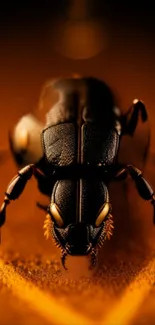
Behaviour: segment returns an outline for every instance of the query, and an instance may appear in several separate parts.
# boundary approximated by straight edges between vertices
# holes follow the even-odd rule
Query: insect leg
[[[129,173],[130,176],[134,181],[139,194],[144,200],[151,201],[149,202],[153,205],[154,211],[154,217],[153,221],[155,225],[155,197],[154,192],[151,186],[148,182],[143,176],[142,171],[132,165],[127,165],[122,168],[116,173],[115,178],[119,180],[120,179],[122,179],[126,178]]]
[[[144,103],[140,100],[135,99],[133,102],[132,106],[130,107],[128,111],[123,117],[123,132],[124,134],[128,134],[132,136],[133,136],[134,133],[136,129],[138,123],[139,113],[140,113],[142,121],[145,122],[148,120],[148,115]]]
[[[151,200],[154,194],[154,192],[152,188],[148,182],[143,176],[142,172],[138,169],[135,167],[131,165],[127,165],[127,169],[130,175],[134,181],[137,189],[141,197],[145,200]]]
[[[30,164],[20,170],[18,173],[12,180],[9,184],[5,193],[5,197],[2,205],[0,209],[0,228],[5,222],[6,208],[10,201],[15,200],[21,195],[28,181],[32,176],[33,174],[38,173],[39,173],[39,169],[38,171],[33,164]]]
[[[143,176],[142,172],[138,169],[132,165],[127,165],[125,169],[124,167],[124,171],[126,169],[129,174],[134,181],[139,194],[144,200],[151,201],[149,202],[153,205],[154,211],[154,218],[153,220],[155,225],[155,199],[154,192],[151,186],[148,182]]]

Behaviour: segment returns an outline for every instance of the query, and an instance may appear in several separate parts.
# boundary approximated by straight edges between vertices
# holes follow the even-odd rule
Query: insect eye
[[[63,220],[60,214],[59,208],[58,207],[55,203],[51,203],[50,208],[50,213],[51,213],[54,220],[59,227],[62,227],[64,224]]]
[[[99,227],[104,220],[106,216],[110,213],[111,209],[111,207],[110,203],[106,202],[101,209],[95,223],[95,226]]]

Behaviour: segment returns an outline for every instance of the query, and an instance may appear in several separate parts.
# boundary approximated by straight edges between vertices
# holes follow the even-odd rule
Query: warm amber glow
[[[23,150],[26,150],[28,146],[28,133],[27,129],[26,129],[22,127],[16,131],[19,131],[17,132],[15,131],[14,135],[14,139],[16,144],[16,148],[17,147]]]
[[[121,298],[116,304],[113,308],[111,308],[109,313],[106,318],[103,318],[102,325],[115,325],[116,323],[122,325],[127,325],[131,324],[131,322],[145,299],[146,299],[154,284],[154,276],[149,276],[154,274],[155,266],[155,259],[151,261],[150,261],[146,268],[141,271],[132,283],[128,286],[126,290],[123,294]]]
[[[26,302],[28,306],[32,309],[37,312],[46,320],[51,324],[60,325],[67,325],[71,324],[78,325],[90,325],[94,323],[85,317],[73,311],[70,306],[69,309],[64,303],[60,303],[58,298],[55,298],[51,295],[41,290],[31,283],[27,281],[18,274],[12,266],[5,265],[1,259],[0,261],[0,278],[2,282],[10,288],[11,287],[14,294],[21,300]]]
[[[76,79],[80,79],[82,77],[78,74],[73,74],[73,78]]]
[[[43,211],[35,207],[35,202],[39,200],[49,204],[49,199],[39,194],[36,180],[32,178],[21,197],[9,206],[5,225],[2,229],[2,243],[0,248],[1,256],[4,256],[4,251],[10,250],[23,255],[23,262],[12,256],[6,259],[8,263],[13,263],[12,267],[0,263],[0,281],[1,293],[0,324],[34,325],[53,324],[60,323],[60,318],[67,324],[73,324],[90,325],[89,317],[93,324],[136,325],[148,324],[153,325],[155,321],[154,287],[155,267],[153,263],[150,269],[147,265],[150,255],[154,255],[155,241],[155,230],[153,224],[153,208],[149,202],[144,202],[139,196],[134,184],[130,179],[124,182],[110,182],[110,197],[113,203],[115,228],[114,235],[110,241],[106,241],[99,253],[99,264],[97,264],[96,278],[87,280],[88,268],[90,263],[89,258],[82,262],[80,258],[68,256],[66,265],[69,271],[62,270],[67,282],[61,280],[62,276],[59,267],[61,251],[53,245],[52,237],[48,242],[43,236],[42,228],[45,216]],[[154,91],[155,77],[153,38],[149,37],[142,31],[138,34],[135,28],[128,37],[127,26],[118,21],[119,28],[114,19],[109,30],[110,42],[108,51],[97,57],[80,63],[65,59],[52,53],[54,46],[51,39],[51,51],[49,44],[45,45],[43,38],[43,32],[34,38],[33,34],[25,37],[19,32],[17,36],[10,39],[9,52],[6,48],[6,56],[3,55],[7,44],[2,45],[1,58],[2,63],[1,76],[2,83],[1,100],[1,146],[8,147],[8,130],[14,121],[34,108],[39,96],[39,88],[46,78],[63,77],[67,74],[71,75],[74,71],[79,72],[83,75],[91,75],[101,78],[117,91],[123,112],[127,111],[134,98],[144,99],[149,113],[149,118],[152,130],[151,139],[151,154],[147,165],[144,171],[155,187],[155,126],[155,100]],[[120,161],[126,164],[131,163],[143,170],[144,164],[142,160],[144,149],[148,140],[148,123],[143,123],[139,120],[139,125],[133,137],[126,136],[122,138]],[[9,160],[1,164],[1,203],[7,184],[17,171],[14,163],[9,155]],[[44,122],[46,113],[59,99],[56,92],[52,93],[50,85],[42,98],[43,108],[39,113]],[[40,253],[42,259],[48,260],[50,264],[36,265],[35,258],[30,259],[31,255]],[[80,57],[80,49],[73,48],[73,41],[71,56],[75,58]],[[87,279],[77,280],[77,274],[81,272],[82,267]],[[59,270],[54,272],[51,266],[56,257],[57,263],[55,267]],[[70,278],[74,275],[75,280],[68,284],[68,272],[71,272]],[[17,102],[15,96],[24,96],[23,101]],[[146,273],[143,277],[140,269],[146,268]],[[24,280],[17,273],[17,269],[23,274]],[[57,30],[53,28],[58,44]],[[27,265],[27,259],[31,260],[32,266]],[[63,49],[60,45],[60,52],[63,56]],[[41,147],[37,158],[41,156]],[[90,53],[86,48],[85,55]],[[13,76],[16,70],[18,77]],[[17,268],[15,263],[22,264]],[[35,312],[29,316],[30,310]],[[40,135],[36,141],[40,141]],[[37,146],[35,140],[33,146]]]
[[[93,57],[97,55],[107,47],[107,37],[106,32],[102,25],[99,21],[91,20],[87,20],[87,19],[79,21],[75,19],[76,20],[68,20],[65,24],[60,22],[60,23],[56,25],[57,34],[56,35],[54,45],[56,50],[62,55],[68,57],[72,59],[87,59]]]

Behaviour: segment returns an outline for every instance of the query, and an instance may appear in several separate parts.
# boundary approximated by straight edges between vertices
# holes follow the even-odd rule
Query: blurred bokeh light
[[[65,19],[60,20],[55,22],[54,27],[54,47],[60,54],[69,58],[78,60],[83,59],[88,59],[97,55],[107,46],[107,36],[105,27],[97,17],[93,16],[90,12],[89,4],[84,0],[81,1],[75,0],[70,2],[70,7],[68,8],[68,12]]]
[[[63,24],[61,22],[57,29],[57,39],[55,42],[55,48],[60,54],[72,59],[87,59],[97,55],[104,49],[106,48],[107,44],[106,34],[104,30],[102,25],[98,22],[94,20],[88,20],[78,21],[68,21]]]

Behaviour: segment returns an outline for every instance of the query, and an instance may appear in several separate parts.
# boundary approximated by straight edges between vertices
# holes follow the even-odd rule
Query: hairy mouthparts
[[[90,261],[91,259],[90,265],[90,269],[92,269],[96,266],[98,254],[98,249],[101,248],[105,240],[110,238],[112,236],[113,226],[113,219],[111,214],[110,213],[106,221],[99,239],[97,244],[96,247],[93,248],[90,253]],[[49,214],[47,214],[46,217],[43,228],[44,228],[44,234],[47,240],[51,235],[55,245],[61,250],[61,261],[63,266],[65,270],[67,270],[66,265],[66,261],[68,254],[66,251],[56,239],[54,235],[53,224],[53,223]]]

